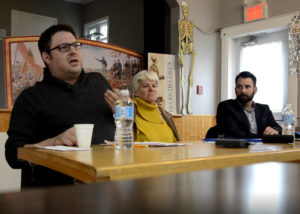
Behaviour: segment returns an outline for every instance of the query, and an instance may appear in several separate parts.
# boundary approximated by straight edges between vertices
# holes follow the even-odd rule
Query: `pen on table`
[[[148,148],[148,145],[147,145],[133,144],[133,148]]]

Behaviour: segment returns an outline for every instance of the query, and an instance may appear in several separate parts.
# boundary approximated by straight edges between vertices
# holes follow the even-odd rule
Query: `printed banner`
[[[176,114],[176,84],[175,55],[163,54],[152,53],[148,53],[148,70],[151,71],[155,72],[158,74],[160,81],[160,85],[159,96],[158,101],[162,103],[163,107],[169,112],[173,114]]]

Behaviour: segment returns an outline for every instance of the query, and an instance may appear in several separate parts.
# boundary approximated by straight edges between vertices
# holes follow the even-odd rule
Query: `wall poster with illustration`
[[[152,53],[148,53],[148,70],[154,72],[158,75],[160,83],[160,87],[158,97],[158,102],[162,103],[163,107],[169,112],[173,114],[177,114],[176,95],[176,78],[175,59],[175,55],[166,54]]]
[[[37,81],[41,81],[43,77],[43,69],[45,66],[38,49],[38,42],[39,36],[26,36],[22,37],[7,37],[4,39],[5,57],[5,68],[6,90],[6,98],[7,108],[11,109],[18,95],[26,88],[34,85]],[[82,48],[83,66],[85,72],[99,72],[105,77],[113,88],[129,88],[131,91],[131,83],[133,75],[140,71],[143,67],[143,60],[142,56],[136,52],[115,45],[84,39],[77,39],[84,44]]]

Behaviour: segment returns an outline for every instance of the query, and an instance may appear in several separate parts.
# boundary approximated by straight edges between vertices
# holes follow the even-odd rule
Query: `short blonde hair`
[[[150,80],[155,82],[159,88],[159,79],[156,73],[152,71],[143,70],[136,74],[133,78],[132,84],[132,88],[134,93],[138,92],[139,87],[140,83],[146,80]]]
[[[187,7],[188,5],[189,4],[185,1],[182,1],[181,5]]]

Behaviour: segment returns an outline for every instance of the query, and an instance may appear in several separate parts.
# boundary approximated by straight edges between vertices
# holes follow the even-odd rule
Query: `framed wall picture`
[[[41,81],[43,77],[43,69],[45,66],[38,49],[38,44],[39,36],[25,36],[23,37],[7,37],[4,39],[5,57],[5,70],[6,92],[6,104],[8,109],[12,108],[15,101],[18,96],[24,89],[34,85],[37,81]],[[143,68],[143,60],[142,55],[134,51],[118,46],[106,43],[84,39],[77,39],[84,44],[82,48],[83,66],[84,72],[99,72],[105,77],[113,88],[127,88],[131,89],[131,83],[133,75],[138,72]]]

